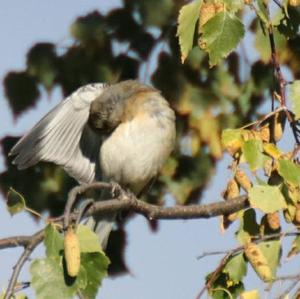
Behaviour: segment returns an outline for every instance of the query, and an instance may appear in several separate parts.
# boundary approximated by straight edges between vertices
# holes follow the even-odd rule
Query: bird
[[[45,115],[39,122],[14,145],[9,154],[15,157],[12,163],[20,169],[25,169],[36,164],[40,161],[52,162],[61,167],[80,184],[88,184],[95,181],[105,181],[117,183],[123,188],[127,188],[137,196],[159,173],[164,163],[174,149],[176,136],[175,119],[175,113],[160,91],[149,85],[143,84],[135,80],[126,80],[115,84],[97,83],[88,84],[79,88]],[[114,217],[110,215],[106,217],[95,216],[88,221],[98,235],[99,241],[103,249],[106,247],[109,235],[112,229]]]

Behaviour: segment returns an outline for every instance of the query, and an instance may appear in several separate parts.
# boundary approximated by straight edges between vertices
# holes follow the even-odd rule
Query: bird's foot
[[[120,197],[120,196],[124,191],[121,187],[117,182],[112,181],[110,182],[111,186],[111,194],[113,198],[115,198]]]

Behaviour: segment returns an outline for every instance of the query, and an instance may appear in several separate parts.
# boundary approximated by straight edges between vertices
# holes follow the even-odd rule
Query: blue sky
[[[209,220],[190,220],[162,221],[159,232],[154,234],[150,232],[147,222],[143,217],[138,216],[129,222],[127,227],[129,232],[126,259],[131,272],[127,275],[105,280],[103,286],[97,298],[147,299],[160,298],[166,298],[181,299],[194,298],[203,285],[205,275],[215,267],[221,257],[210,257],[197,262],[196,257],[203,252],[211,250],[226,249],[236,246],[233,237],[234,227],[224,234],[219,231],[220,220],[216,218]],[[28,0],[24,1],[10,0],[1,0],[0,6],[1,49],[0,64],[0,77],[2,82],[4,76],[8,71],[22,69],[25,64],[25,55],[28,49],[36,42],[64,42],[69,40],[69,27],[76,17],[96,9],[107,11],[110,7],[119,3],[119,1],[91,0],[82,0],[76,1],[66,0],[62,1],[56,0],[48,1]],[[51,96],[49,100],[45,93],[36,108],[20,117],[17,122],[13,121],[1,85],[0,90],[0,139],[8,134],[13,135],[23,134],[52,107],[61,100],[60,93],[57,89]],[[0,199],[0,238],[13,235],[30,234],[42,226],[42,223],[37,224],[29,215],[23,214],[11,218],[6,211],[4,203]],[[225,159],[219,166],[217,175],[204,196],[203,203],[219,199],[222,191],[230,174],[226,167],[229,160]],[[22,249],[8,249],[0,251],[0,289],[5,288],[12,270],[12,266]],[[251,274],[249,279],[250,287],[254,287],[260,282]],[[20,280],[29,280],[27,268],[23,269]],[[43,251],[41,246],[32,257],[42,257]],[[0,157],[0,171],[4,170],[3,159]],[[30,298],[33,298],[32,292],[29,291]]]

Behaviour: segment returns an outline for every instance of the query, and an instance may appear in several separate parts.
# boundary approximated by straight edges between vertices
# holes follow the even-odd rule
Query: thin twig
[[[277,0],[273,0],[273,1],[279,8],[283,9],[283,7],[281,3]]]
[[[211,275],[209,279],[202,289],[201,289],[199,293],[196,297],[196,299],[200,299],[205,292],[205,291],[210,289],[212,285],[216,280],[217,279],[220,272],[222,271],[226,264],[228,260],[234,253],[232,252],[228,252],[221,260],[221,261],[216,269]]]
[[[280,103],[281,106],[286,107],[286,87],[287,83],[283,76],[280,65],[278,59],[278,55],[276,50],[276,46],[274,37],[273,26],[270,20],[270,15],[268,10],[267,8],[268,13],[269,21],[267,26],[271,51],[271,59],[274,69],[274,77],[276,78],[279,85]],[[300,144],[300,142],[298,136],[294,118],[288,109],[284,110],[288,120],[294,136],[295,140],[297,144]]]
[[[240,129],[244,129],[250,127],[256,126],[257,127],[259,126],[269,118],[270,118],[280,112],[283,111],[287,110],[287,107],[281,106],[276,109],[265,115],[261,118],[260,119],[253,122],[247,124],[242,127],[240,127]]]
[[[36,247],[43,239],[44,235],[44,231],[40,231],[38,232],[32,236],[31,240],[26,246],[22,254],[13,268],[13,272],[9,282],[9,284],[5,294],[4,299],[11,299],[14,294],[15,286],[17,282],[18,277],[25,263],[28,259],[33,251]]]
[[[251,236],[251,242],[258,244],[262,242],[274,239],[279,239],[285,237],[293,237],[298,236],[300,235],[300,231],[297,230],[295,231],[282,232],[278,233],[270,234],[262,236],[260,235],[255,236]],[[198,260],[203,258],[207,256],[215,255],[228,254],[230,251],[232,254],[236,254],[242,251],[243,251],[244,247],[243,245],[237,247],[221,251],[215,251],[205,252],[198,256],[197,257]],[[295,275],[293,276],[288,276],[291,277],[295,277]],[[281,277],[282,280],[285,277]],[[299,277],[300,279],[300,275],[299,273]],[[280,276],[279,279],[277,280],[280,280]]]
[[[85,217],[91,216],[95,214],[100,215],[106,215],[114,212],[131,211],[143,215],[149,219],[194,219],[209,218],[231,213],[236,212],[249,207],[248,198],[246,195],[239,196],[229,201],[217,202],[205,205],[196,205],[182,206],[164,207],[151,204],[145,202],[137,199],[132,193],[123,190],[117,198],[96,202],[89,206],[84,214]],[[17,236],[9,238],[0,239],[0,249],[17,247],[22,246],[26,247],[32,240],[33,236]],[[68,201],[75,201],[78,195],[92,189],[111,188],[111,183],[95,182],[87,185],[78,186],[72,189],[69,195]],[[66,215],[61,216],[56,218],[52,222],[56,224],[63,224]],[[69,215],[68,219],[76,220],[78,217],[78,212],[75,211]],[[38,232],[42,233],[43,231]]]
[[[280,276],[276,277],[273,281],[277,282],[278,281],[294,280],[300,280],[300,275],[298,272],[297,274],[291,275]]]
[[[296,280],[292,282],[278,297],[275,298],[278,299],[282,299],[286,298],[286,295],[290,293],[296,286],[299,282],[299,280]]]

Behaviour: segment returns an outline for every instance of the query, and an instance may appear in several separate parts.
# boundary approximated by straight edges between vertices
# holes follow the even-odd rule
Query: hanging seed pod
[[[227,187],[224,196],[225,200],[229,200],[237,197],[238,195],[239,197],[239,187],[236,180],[234,179],[230,179],[227,185]]]
[[[259,130],[261,131],[259,131],[261,139],[265,142],[269,142],[270,140],[270,129],[269,124],[264,126]]]
[[[268,213],[266,216],[266,220],[270,229],[274,231],[278,230],[280,227],[280,220],[279,213],[277,212],[273,212],[275,213]]]
[[[266,282],[271,281],[273,277],[272,274],[271,268],[269,266],[267,261],[260,248],[256,244],[252,243],[249,243],[245,245],[245,255],[257,274],[262,280]]]
[[[64,236],[64,251],[67,270],[68,275],[72,277],[76,277],[78,275],[80,268],[80,246],[78,237],[74,231],[70,226]]]
[[[278,113],[277,113],[274,118],[274,138],[276,142],[280,141],[283,135],[284,127],[285,127],[286,117],[285,113],[282,111]]]
[[[300,203],[297,203],[296,208],[295,216],[294,218],[294,222],[297,226],[298,225],[300,224]]]
[[[239,169],[236,171],[235,178],[238,183],[244,190],[248,192],[249,190],[252,186],[252,184],[250,180],[244,171],[243,171]]]
[[[239,186],[236,180],[234,179],[232,179],[228,182],[226,190],[224,194],[224,199],[226,200],[230,200],[235,198],[240,195],[238,194],[240,193]],[[222,227],[225,229],[227,229],[233,221],[235,221],[238,217],[238,212],[223,216],[222,221]]]

